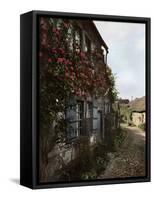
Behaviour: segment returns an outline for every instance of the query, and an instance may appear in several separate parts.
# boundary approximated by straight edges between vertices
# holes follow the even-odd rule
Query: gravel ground
[[[132,177],[145,176],[145,132],[144,132],[140,129],[136,127],[125,127],[126,132],[126,136],[121,148],[111,156],[111,160],[108,165],[108,166],[104,172],[98,178],[104,179],[107,178],[117,178]]]

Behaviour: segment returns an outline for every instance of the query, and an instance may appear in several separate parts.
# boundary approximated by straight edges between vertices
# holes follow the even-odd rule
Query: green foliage
[[[123,142],[125,138],[125,136],[124,129],[118,128],[116,131],[114,142],[114,147],[116,151],[117,149],[118,148],[119,148]]]
[[[87,163],[88,169],[83,171],[81,171],[81,179],[87,180],[88,179],[94,179],[98,177],[100,173],[102,173],[106,168],[110,160],[108,154],[111,150],[108,146],[102,143],[99,143],[98,145],[93,148],[93,153],[91,155],[91,163]],[[121,131],[117,137],[113,139],[116,139],[114,140],[116,144],[121,145],[123,136]],[[90,165],[90,169],[89,167]]]
[[[106,77],[108,77],[109,91],[110,98],[112,102],[112,103],[116,101],[118,97],[118,92],[116,88],[115,81],[116,83],[116,75],[114,75],[109,67],[107,65],[107,72],[108,76]]]
[[[132,112],[131,108],[126,105],[120,105],[120,112],[121,118],[121,122],[127,123],[127,124],[131,123],[132,117]]]
[[[66,167],[66,169],[62,169],[62,171],[64,171],[68,174],[72,181],[73,180],[88,180],[93,179],[93,180],[97,178],[97,176],[105,170],[107,165],[109,161],[109,158],[107,154],[108,152],[108,150],[106,146],[102,144],[101,143],[94,147],[90,147],[88,143],[85,141],[80,141],[80,145],[78,157],[73,161],[71,165]]]
[[[109,160],[108,155],[109,150],[107,146],[108,145],[102,144],[101,143],[99,144],[94,148],[94,152],[93,156],[95,157],[93,157],[95,168],[95,169],[97,173],[98,174],[104,170],[105,170],[107,164]]]
[[[95,171],[91,171],[87,172],[84,172],[81,176],[81,180],[88,180],[92,179],[93,180],[97,178],[97,175]]]
[[[138,126],[138,127],[144,131],[146,130],[146,125],[147,124],[143,123]]]

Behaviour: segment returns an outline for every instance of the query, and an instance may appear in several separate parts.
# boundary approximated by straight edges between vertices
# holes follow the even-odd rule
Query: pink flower
[[[71,80],[74,80],[74,76],[72,75],[70,76]]]
[[[70,60],[64,59],[64,64],[67,65],[71,65],[73,63],[69,61]]]
[[[49,44],[46,46],[49,48],[51,48],[51,45]]]
[[[80,55],[81,58],[84,58],[85,57],[85,53],[81,52]]]
[[[48,58],[48,63],[51,63],[52,61],[52,59],[50,58]]]
[[[58,64],[62,64],[64,59],[62,58],[58,58],[57,61]]]
[[[41,42],[41,45],[44,46],[45,46],[47,42],[45,38],[43,38]]]
[[[64,64],[67,65],[68,65],[68,61],[66,60],[64,60]]]
[[[56,55],[57,51],[54,47],[51,51],[51,53],[55,53]]]
[[[70,71],[69,70],[67,66],[65,68],[66,72]]]
[[[43,33],[42,36],[43,38],[47,38],[47,37],[46,33]]]
[[[65,72],[65,77],[68,78],[69,78],[69,73],[67,72]]]
[[[52,31],[54,33],[58,36],[60,34],[59,29],[55,28],[53,28]]]
[[[74,71],[74,69],[71,65],[70,70],[73,71]]]

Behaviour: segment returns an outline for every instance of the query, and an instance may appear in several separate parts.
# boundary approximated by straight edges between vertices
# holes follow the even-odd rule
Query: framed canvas
[[[20,184],[35,189],[40,188],[76,186],[122,183],[145,182],[150,181],[150,18],[85,14],[38,11],[32,11],[21,15],[20,19],[20,40],[21,48],[20,52],[21,80],[21,120],[20,143]]]

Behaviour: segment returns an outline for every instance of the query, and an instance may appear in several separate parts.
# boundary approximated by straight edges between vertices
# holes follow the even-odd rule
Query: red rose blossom
[[[57,61],[58,64],[63,64],[61,63],[65,60],[62,58],[58,58]]]
[[[48,58],[48,63],[51,63],[52,61],[52,59],[50,58]]]
[[[57,52],[58,51],[54,48],[52,48],[51,50],[51,54],[52,53],[56,54]]]

